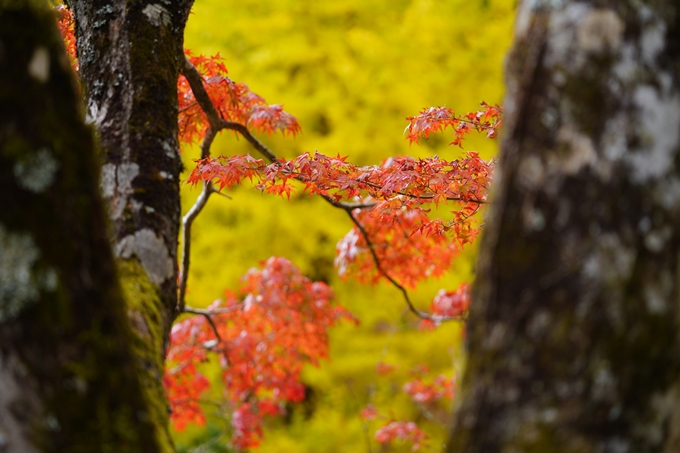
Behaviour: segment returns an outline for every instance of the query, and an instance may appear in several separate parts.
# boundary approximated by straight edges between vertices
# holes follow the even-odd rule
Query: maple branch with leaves
[[[250,145],[272,164],[275,164],[280,161],[276,154],[253,135],[246,125],[238,122],[225,120],[220,115],[213,102],[210,98],[204,85],[202,76],[198,70],[186,56],[185,59],[185,66],[183,67],[182,74],[187,80],[196,99],[200,107],[207,117],[210,124],[209,133],[211,136],[210,141],[204,140],[204,145],[207,141],[207,146],[202,145],[201,160],[210,156],[209,148],[212,141],[218,132],[222,130],[231,130],[237,132],[248,141]],[[334,206],[343,209],[369,208],[373,207],[376,203],[347,203],[334,200],[329,197],[322,197],[328,202]],[[305,179],[300,179],[303,183]]]
[[[210,147],[216,135],[220,130],[227,129],[235,131],[245,138],[250,144],[272,164],[279,163],[279,158],[269,148],[252,135],[248,128],[242,124],[221,118],[205,87],[200,73],[187,57],[182,72],[189,84],[196,100],[208,119],[210,125],[207,130],[201,146],[201,158],[206,160],[210,155]],[[418,317],[422,319],[438,323],[444,321],[459,319],[437,316],[433,316],[419,310],[414,306],[406,289],[385,271],[370,239],[364,227],[352,213],[353,209],[373,208],[378,202],[358,203],[351,203],[339,201],[324,193],[318,194],[328,203],[347,212],[353,222],[361,231],[371,252],[378,272],[394,286],[399,290],[410,311]],[[211,193],[215,190],[211,182],[204,180],[204,187],[196,202],[183,219],[183,239],[182,268],[180,274],[179,297],[178,312],[192,312],[185,309],[185,297],[187,280],[190,263],[190,250],[191,240],[190,235],[191,225],[206,204]],[[303,175],[290,175],[303,183],[308,181]],[[378,185],[372,184],[374,188],[382,189]],[[368,181],[360,181],[364,184],[371,185]]]
[[[430,325],[452,320],[465,321],[469,299],[466,284],[455,291],[440,291],[432,302],[433,315],[416,308],[405,286],[385,270],[385,265],[366,226],[356,215],[368,207],[378,212],[373,222],[398,224],[403,231],[402,240],[409,241],[414,233],[442,239],[445,231],[454,230],[458,241],[469,242],[475,234],[468,223],[484,202],[492,165],[482,164],[476,154],[468,153],[468,158],[448,164],[439,162],[437,158],[418,162],[407,159],[396,160],[394,165],[362,169],[346,164],[342,158],[333,159],[317,154],[313,157],[306,154],[293,161],[280,159],[251,133],[249,127],[252,117],[231,118],[242,114],[232,112],[227,120],[211,99],[198,69],[188,59],[183,73],[208,123],[201,147],[201,159],[188,182],[203,181],[203,189],[196,202],[184,218],[184,254],[180,285],[182,307],[184,312],[202,316],[210,326],[216,340],[203,340],[203,347],[211,351],[224,340],[219,331],[230,323],[219,316],[232,309],[234,302],[204,310],[183,306],[189,265],[191,224],[204,207],[211,193],[220,193],[212,184],[217,177],[222,187],[240,183],[245,178],[259,177],[261,190],[290,196],[291,187],[286,185],[287,178],[301,182],[310,193],[318,195],[335,207],[345,210],[361,235],[378,273],[400,291],[409,311]],[[278,409],[266,400],[258,400],[255,389],[246,393],[252,396],[240,401],[233,412],[235,444],[243,448],[256,445],[261,436],[260,417],[264,414],[277,415]],[[409,139],[414,142],[422,135],[451,126],[455,129],[456,139],[453,144],[458,144],[476,120],[478,130],[488,129],[491,138],[501,122],[483,123],[489,118],[488,109],[486,114],[469,115],[462,120],[450,113],[449,118],[439,126],[432,122],[432,111],[423,112],[430,118],[409,129]],[[223,129],[235,131],[246,139],[271,165],[245,155],[226,159],[227,165],[210,157],[210,147],[216,134]],[[393,439],[409,440],[417,448],[427,437],[411,422],[390,422],[375,434],[378,442],[388,442]],[[425,210],[418,205],[426,202],[437,204],[441,201],[456,201],[464,204],[456,214],[449,225],[440,220],[426,221]],[[299,127],[292,117],[284,117],[284,127],[277,123],[257,122],[253,125],[269,132],[279,129],[296,132]],[[263,297],[267,290],[247,294],[243,307],[252,307],[252,297]],[[360,202],[350,202],[349,198],[359,196],[362,187],[370,192],[368,196],[359,197]],[[299,365],[292,364],[285,376],[297,376]],[[282,341],[270,332],[266,341],[272,344]],[[297,401],[301,395],[297,392],[289,393],[288,400]],[[450,166],[443,186],[441,181],[446,166]],[[233,316],[243,316],[248,309],[235,311]],[[248,362],[260,363],[256,356],[248,356]],[[189,414],[199,410],[187,402]],[[301,341],[294,336],[292,347],[297,348]],[[290,384],[278,383],[270,388],[283,388]],[[444,250],[434,240],[433,250]],[[168,386],[168,392],[177,391],[176,387]],[[221,355],[229,362],[225,348]],[[218,175],[224,170],[225,179],[219,179]],[[319,172],[319,163],[328,174]],[[314,363],[313,355],[303,355]],[[281,110],[274,109],[273,114],[281,114]],[[412,124],[419,119],[409,118]],[[432,395],[438,391],[427,389]],[[448,195],[452,189],[456,196]],[[410,226],[412,233],[406,234]]]
[[[348,210],[347,213],[354,224],[360,231],[372,256],[376,267],[379,273],[395,287],[399,290],[410,312],[421,319],[430,321],[434,323],[440,323],[444,321],[461,320],[466,320],[462,317],[451,317],[431,315],[417,309],[411,300],[408,290],[386,272],[383,267],[368,233],[362,224],[357,220],[352,211]]]
[[[200,73],[194,64],[185,55],[185,64],[182,69],[182,74],[188,82],[196,101],[208,120],[209,126],[206,130],[201,146],[201,159],[209,158],[211,154],[210,149],[215,138],[221,130],[232,130],[237,132],[247,140],[255,150],[272,163],[278,162],[277,156],[251,133],[247,127],[240,123],[223,119],[209,96]],[[193,206],[182,219],[183,230],[182,264],[179,276],[177,313],[192,312],[185,309],[185,296],[190,265],[191,229],[193,222],[200,213],[207,203],[208,199],[212,193],[220,193],[210,181],[204,181],[204,188]],[[321,196],[333,206],[346,210],[369,208],[373,207],[376,203],[351,203],[336,201],[327,196]]]

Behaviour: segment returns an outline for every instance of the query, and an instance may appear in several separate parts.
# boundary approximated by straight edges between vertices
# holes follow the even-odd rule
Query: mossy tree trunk
[[[168,414],[162,382],[165,351],[172,323],[177,314],[177,243],[180,220],[179,177],[182,168],[177,139],[177,80],[183,59],[183,32],[193,0],[68,0],[76,21],[77,54],[80,66],[79,75],[85,98],[87,119],[96,127],[103,152],[101,190],[108,205],[112,228],[111,239],[128,308],[129,320],[136,337],[135,354],[145,373],[145,390],[152,405],[149,416],[167,429]]]
[[[170,450],[166,427],[159,423],[135,351],[135,337],[129,326],[128,315],[109,240],[106,213],[99,194],[99,159],[91,130],[85,123],[78,90],[55,23],[55,15],[44,2],[36,0],[0,0],[0,451],[4,453],[57,452],[158,452]]]
[[[108,204],[113,227],[112,239],[116,256],[123,260],[139,262],[148,281],[156,290],[160,300],[157,309],[164,334],[168,333],[175,314],[177,295],[177,242],[180,217],[179,192],[179,175],[182,167],[177,140],[177,81],[180,65],[184,63],[183,46],[184,28],[193,0],[69,0],[68,4],[73,10],[76,22],[77,49],[80,68],[79,74],[86,98],[87,118],[97,129],[104,155],[102,165],[102,192]]]
[[[675,0],[635,1],[631,0],[524,1],[519,6],[514,47],[508,66],[505,128],[493,202],[487,217],[468,328],[469,364],[465,373],[458,410],[446,451],[460,453],[579,452],[636,453],[680,451],[680,4]]]

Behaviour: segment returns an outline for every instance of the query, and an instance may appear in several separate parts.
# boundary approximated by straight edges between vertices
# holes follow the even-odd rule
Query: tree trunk
[[[171,443],[167,432],[168,412],[162,380],[164,372],[164,358],[171,325],[177,313],[177,242],[180,220],[179,175],[182,168],[177,139],[177,79],[184,60],[183,47],[184,29],[193,0],[169,0],[160,2],[117,0],[69,0],[75,18],[80,80],[85,93],[88,121],[96,126],[103,151],[101,191],[108,204],[112,227],[112,242],[127,303],[130,322],[136,336],[135,355],[145,373],[144,387],[149,401],[151,418],[166,430],[167,445]]]
[[[99,161],[90,127],[86,127],[76,85],[52,13],[42,1],[0,0],[0,240],[0,452],[157,452],[169,449],[166,428],[159,424],[140,373],[124,302],[107,233],[107,221],[98,188]]]
[[[76,22],[77,47],[81,80],[85,93],[88,119],[97,127],[103,152],[102,191],[108,204],[113,227],[114,253],[123,260],[140,263],[146,278],[157,293],[160,302],[155,309],[161,317],[162,330],[166,336],[175,316],[177,297],[177,242],[180,217],[179,192],[179,174],[182,168],[177,139],[177,81],[180,64],[184,64],[183,45],[184,28],[193,0],[170,0],[161,2],[116,0],[69,0]]]
[[[514,48],[509,60],[507,80],[506,125],[496,178],[495,197],[487,217],[468,328],[469,359],[456,418],[447,451],[459,453],[526,452],[584,452],[635,453],[680,451],[680,34],[680,5],[676,0],[583,1],[523,1],[519,7]]]

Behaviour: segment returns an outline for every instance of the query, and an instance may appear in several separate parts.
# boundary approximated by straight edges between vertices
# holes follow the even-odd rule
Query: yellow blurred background
[[[224,57],[232,79],[243,82],[271,103],[280,103],[299,120],[303,133],[297,137],[259,137],[279,156],[290,158],[304,152],[317,150],[325,154],[348,156],[351,162],[365,166],[395,155],[438,156],[451,160],[461,155],[461,149],[447,146],[451,135],[444,134],[412,147],[404,137],[405,119],[430,106],[447,106],[461,113],[476,110],[481,102],[502,103],[502,64],[510,42],[516,0],[344,0],[340,1],[268,0],[198,0],[190,17],[184,46],[195,54],[211,55],[219,52]],[[453,375],[463,365],[461,325],[447,323],[431,333],[418,330],[418,320],[406,311],[399,293],[389,285],[368,286],[339,281],[333,267],[336,242],[352,227],[346,214],[304,194],[287,201],[247,186],[226,192],[233,198],[214,197],[194,224],[192,243],[193,256],[187,301],[192,306],[206,306],[229,289],[236,289],[241,275],[271,255],[288,257],[312,279],[327,281],[334,288],[339,302],[350,309],[361,321],[359,328],[347,323],[331,331],[331,360],[304,372],[309,395],[305,404],[290,408],[288,416],[268,422],[260,452],[347,452],[410,451],[407,445],[380,446],[373,438],[375,430],[387,420],[362,421],[358,413],[371,402],[380,412],[395,419],[416,421],[431,438],[420,451],[441,451],[449,407],[418,407],[401,391],[412,367],[426,364],[433,374]],[[229,425],[215,405],[207,404],[208,425],[176,433],[180,451],[228,451]],[[467,247],[444,278],[421,285],[412,297],[417,305],[425,310],[439,288],[455,289],[461,282],[473,280],[474,247]],[[225,131],[213,145],[213,155],[252,153],[246,142]],[[467,141],[464,149],[478,151],[486,158],[494,156],[498,143],[475,136]],[[183,184],[182,201],[186,213],[200,190]],[[394,373],[380,377],[375,368],[380,361],[398,366]],[[190,148],[184,152],[186,169],[191,169],[199,150]],[[218,380],[219,368],[207,364],[203,372]],[[220,400],[221,390],[215,385],[208,399]]]

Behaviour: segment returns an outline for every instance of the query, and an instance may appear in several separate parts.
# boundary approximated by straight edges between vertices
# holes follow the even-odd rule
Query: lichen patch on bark
[[[108,112],[108,108],[105,102],[102,104],[101,109],[96,102],[90,101],[88,104],[86,119],[86,124],[93,124],[98,127],[101,126],[102,122],[106,117]]]
[[[171,17],[169,11],[159,4],[148,4],[142,11],[147,17],[150,23],[155,26],[159,26],[161,25],[167,26],[171,24]]]
[[[142,229],[131,235],[126,236],[116,245],[115,250],[116,255],[124,259],[129,259],[134,255],[138,257],[142,265],[146,271],[150,281],[159,285],[169,278],[173,276],[173,261],[162,239],[157,236],[151,229]]]
[[[644,184],[650,180],[659,178],[673,170],[672,164],[680,145],[680,93],[671,93],[663,94],[650,85],[639,85],[633,94],[633,101],[639,112],[637,124],[638,134],[643,140],[639,149],[634,149],[627,155],[627,159],[633,171],[633,180],[637,183]]]
[[[595,9],[588,12],[584,18],[578,24],[576,30],[577,43],[584,51],[596,54],[600,54],[617,50],[621,46],[624,28],[623,22],[614,11],[606,9]]]
[[[134,192],[133,187],[133,180],[139,175],[139,165],[133,162],[127,162],[119,165],[115,165],[110,163],[103,165],[101,176],[101,185],[102,195],[109,200],[110,216],[115,220],[122,216],[128,203],[130,198]]]
[[[597,157],[594,145],[591,138],[581,133],[570,124],[564,126],[558,131],[557,136],[558,143],[562,143],[566,145],[568,149],[568,154],[557,164],[560,168],[555,171],[563,171],[568,175],[576,175],[582,168],[593,166],[597,163]]]
[[[57,171],[59,168],[59,163],[54,157],[52,152],[47,148],[41,148],[36,153],[18,157],[13,167],[13,173],[20,187],[34,193],[40,193],[47,189],[54,183]]]
[[[662,22],[657,20],[652,20],[644,28],[641,37],[640,45],[642,57],[647,64],[654,64],[657,57],[665,46],[666,25]]]
[[[38,300],[41,290],[54,291],[58,283],[57,273],[51,268],[41,268],[37,266],[40,256],[40,252],[33,238],[27,233],[13,233],[8,230],[0,223],[0,323],[6,322],[18,316],[25,308]]]
[[[30,76],[42,83],[45,83],[49,79],[50,65],[50,57],[47,48],[43,47],[37,47],[34,52],[28,66],[28,72]]]
[[[11,354],[4,355],[0,354],[0,404],[0,452],[9,452],[36,453],[40,451],[37,445],[31,442],[31,434],[25,423],[25,418],[36,417],[41,411],[37,398],[31,396],[31,387],[27,385],[26,376],[21,376],[22,364],[15,355]]]

